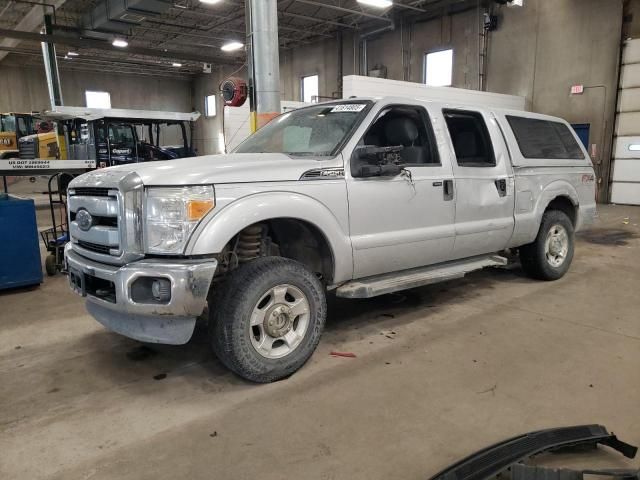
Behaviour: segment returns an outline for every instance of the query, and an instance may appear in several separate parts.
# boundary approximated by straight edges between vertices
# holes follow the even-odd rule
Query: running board
[[[463,277],[469,272],[492,266],[505,266],[508,262],[507,258],[497,255],[483,255],[462,260],[458,260],[435,265],[375,276],[350,281],[336,289],[336,296],[347,298],[369,298],[381,295]]]

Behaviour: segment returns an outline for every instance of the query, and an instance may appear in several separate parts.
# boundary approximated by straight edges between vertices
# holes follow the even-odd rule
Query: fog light
[[[151,291],[154,299],[160,302],[164,302],[168,301],[171,297],[171,284],[169,280],[165,279],[157,279],[153,281],[151,287]]]

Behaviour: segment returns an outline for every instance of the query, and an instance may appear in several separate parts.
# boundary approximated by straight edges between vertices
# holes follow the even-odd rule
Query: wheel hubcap
[[[310,317],[310,309],[308,300],[301,290],[291,285],[283,284],[270,289],[259,299],[252,312],[250,326],[250,336],[252,345],[259,354],[267,358],[281,358],[293,352],[301,343],[308,328]]]
[[[545,244],[545,253],[548,263],[552,266],[556,268],[563,264],[567,256],[569,249],[569,236],[565,228],[561,225],[554,225],[549,230]]]

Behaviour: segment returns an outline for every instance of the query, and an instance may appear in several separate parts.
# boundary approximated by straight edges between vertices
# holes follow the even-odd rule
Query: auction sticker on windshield
[[[338,112],[359,112],[363,110],[366,106],[366,104],[342,104],[336,106],[332,108],[331,113]]]

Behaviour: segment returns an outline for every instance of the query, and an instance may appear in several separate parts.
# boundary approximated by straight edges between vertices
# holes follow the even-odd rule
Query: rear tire
[[[280,257],[261,257],[243,265],[231,273],[218,290],[214,292],[212,304],[209,309],[209,331],[212,348],[223,364],[240,376],[253,382],[264,383],[272,382],[289,376],[302,367],[312,354],[318,344],[326,320],[326,305],[325,290],[318,278],[301,263]]]
[[[574,253],[574,230],[572,222],[564,212],[557,210],[548,210],[543,215],[539,231],[535,241],[520,248],[520,258],[523,269],[529,276],[536,279],[549,281],[558,279],[565,275],[571,264]]]

